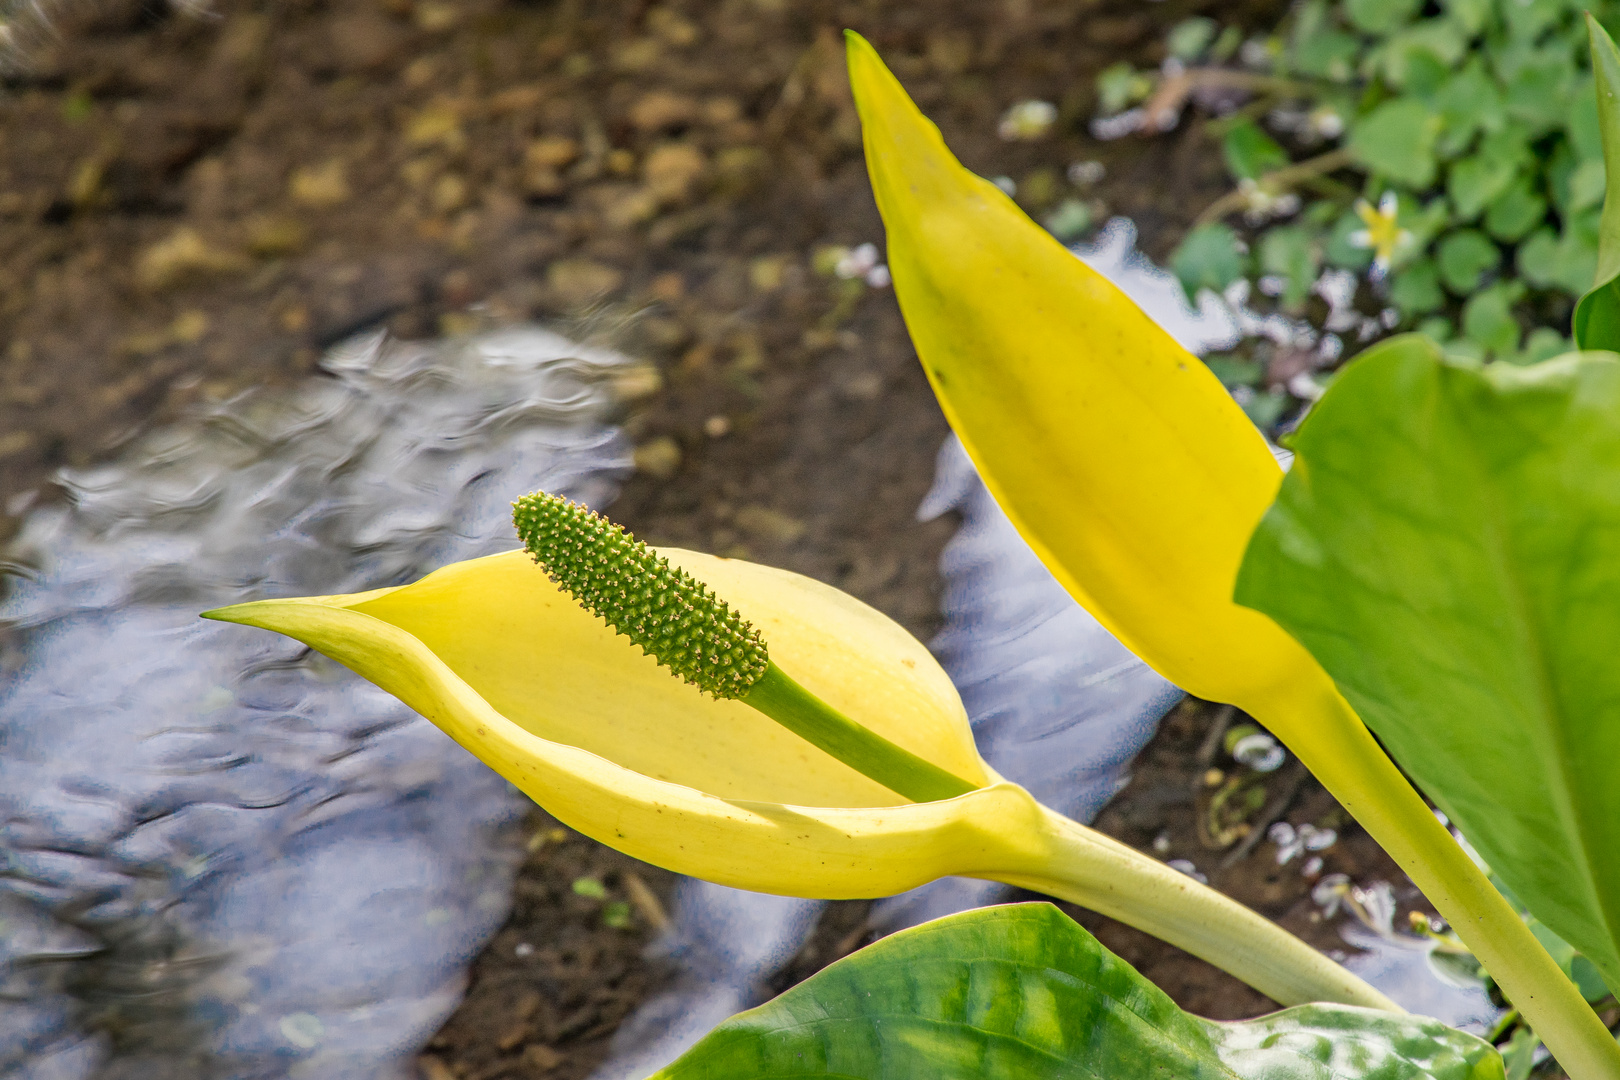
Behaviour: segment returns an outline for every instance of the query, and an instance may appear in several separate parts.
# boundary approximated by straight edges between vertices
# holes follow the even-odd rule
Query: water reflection
[[[16,576],[0,609],[0,944],[0,1075],[27,1077],[343,1077],[407,1075],[411,1058],[459,1001],[469,960],[503,919],[520,850],[512,829],[527,803],[469,754],[389,696],[287,639],[196,619],[199,609],[256,597],[354,591],[408,582],[440,564],[512,548],[507,505],[513,493],[541,487],[604,503],[628,464],[628,448],[605,422],[626,360],[529,328],[431,348],[368,340],[340,348],[324,360],[327,375],[291,392],[258,391],[133,445],[114,464],[64,475],[70,506],[32,513],[10,553]]]
[[[1380,989],[1409,1011],[1432,1017],[1481,1037],[1491,1030],[1503,1012],[1491,1003],[1481,980],[1470,976],[1468,969],[1478,965],[1471,957],[1454,958],[1438,952],[1434,941],[1403,934],[1382,934],[1355,921],[1346,921],[1340,933],[1353,950],[1340,960],[1344,966]]]

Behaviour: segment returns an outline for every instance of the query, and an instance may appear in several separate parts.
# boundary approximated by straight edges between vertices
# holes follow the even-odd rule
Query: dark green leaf
[[[1566,60],[1558,58],[1525,65],[1506,86],[1504,100],[1509,115],[1528,123],[1538,130],[1554,127],[1563,121],[1568,111],[1574,85],[1574,67]]]
[[[1450,70],[1455,67],[1467,52],[1467,37],[1460,26],[1445,19],[1428,19],[1409,26],[1392,36],[1379,51],[1377,62],[1385,78],[1392,86],[1405,89],[1420,96],[1429,96],[1439,89]]]
[[[1251,121],[1242,120],[1229,129],[1222,141],[1223,153],[1229,172],[1236,179],[1255,179],[1267,172],[1286,166],[1291,159],[1278,143]]]
[[[1204,358],[1206,364],[1228,389],[1238,386],[1252,386],[1258,383],[1264,375],[1264,369],[1258,362],[1240,356],[1215,355]]]
[[[1485,217],[1485,228],[1493,237],[1506,242],[1516,242],[1545,220],[1547,201],[1535,192],[1529,177],[1519,176],[1490,204]]]
[[[1508,188],[1518,171],[1516,162],[1482,154],[1477,154],[1453,163],[1449,171],[1447,188],[1459,220],[1471,220]]]
[[[1492,160],[1503,161],[1519,166],[1534,165],[1537,153],[1531,147],[1532,133],[1526,126],[1517,122],[1507,121],[1485,135],[1481,140],[1480,155]]]
[[[1602,148],[1601,127],[1594,87],[1588,84],[1578,95],[1572,105],[1566,124],[1567,135],[1579,161],[1602,160]]]
[[[1559,246],[1557,236],[1550,227],[1543,227],[1522,244],[1516,253],[1516,269],[1523,279],[1538,287],[1555,287],[1558,279],[1558,252]]]
[[[1416,188],[1424,188],[1433,182],[1436,170],[1435,143],[1440,123],[1439,117],[1422,102],[1408,98],[1400,98],[1382,104],[1357,122],[1351,132],[1349,143],[1352,153],[1369,169]]]
[[[1588,15],[1587,22],[1591,37],[1591,49],[1603,158],[1607,165],[1608,191],[1603,203],[1593,283],[1578,303],[1573,316],[1573,337],[1580,348],[1620,350],[1620,189],[1620,113],[1620,53],[1605,30]]]
[[[1308,297],[1320,267],[1320,255],[1314,231],[1300,224],[1273,228],[1264,234],[1259,243],[1259,260],[1262,274],[1280,276],[1285,283],[1281,296],[1284,304],[1294,308]]]
[[[1558,254],[1558,284],[1571,295],[1579,296],[1589,288],[1596,275],[1598,265],[1600,235],[1599,212],[1594,209],[1570,218],[1560,236]]]
[[[1523,243],[1518,250],[1517,265],[1520,275],[1531,284],[1546,288],[1556,288],[1573,295],[1580,295],[1584,283],[1592,280],[1598,262],[1596,226],[1593,211],[1569,222],[1563,233],[1555,236],[1549,227],[1540,230]]]
[[[1538,327],[1531,330],[1520,353],[1516,356],[1503,358],[1515,363],[1526,365],[1533,364],[1571,351],[1571,341],[1557,331],[1547,327]]]
[[[657,1077],[661,1080],[761,1080],[773,1077],[897,1080],[973,1077],[988,1080],[1121,1080],[1181,1077],[1190,1080],[1421,1080],[1501,1080],[1501,1060],[1490,1045],[1429,1019],[1340,1006],[1303,1006],[1242,1023],[1216,1023],[1192,1017],[1050,904],[1025,904],[974,910],[897,933],[821,971],[772,1001],[723,1023]]]
[[[1364,32],[1380,35],[1388,33],[1410,21],[1422,4],[1422,0],[1346,0],[1345,11],[1353,25]]]
[[[1488,288],[1473,294],[1464,307],[1462,320],[1464,335],[1498,357],[1511,355],[1518,350],[1522,329],[1513,312],[1513,307],[1522,297],[1526,287],[1519,281],[1499,281]]]
[[[1458,296],[1468,296],[1477,289],[1484,274],[1497,266],[1500,260],[1500,251],[1496,244],[1479,231],[1472,229],[1464,229],[1452,233],[1443,238],[1437,247],[1436,255],[1440,277],[1448,289]]]
[[[1547,186],[1555,206],[1561,214],[1569,211],[1571,179],[1580,163],[1566,140],[1560,140],[1546,159],[1545,167],[1547,179]]]
[[[1454,331],[1450,321],[1443,316],[1432,316],[1423,320],[1416,328],[1415,332],[1425,335],[1438,344],[1446,342],[1453,337]]]
[[[1503,1053],[1505,1070],[1505,1080],[1527,1080],[1534,1066],[1535,1054],[1541,1047],[1541,1042],[1527,1026],[1517,1028]]]
[[[1426,258],[1415,261],[1394,275],[1390,285],[1389,299],[1403,315],[1408,316],[1436,311],[1444,305],[1445,297],[1441,290],[1437,268],[1432,260]]]
[[[1493,365],[1482,369],[1444,361],[1431,341],[1409,335],[1374,347],[1347,367],[1295,436],[1297,463],[1253,539],[1239,577],[1237,599],[1275,618],[1317,658],[1399,762],[1464,832],[1520,901],[1620,986],[1620,869],[1620,668],[1612,656],[1620,634],[1620,356],[1574,353],[1531,367]]]
[[[1427,249],[1432,240],[1451,223],[1451,214],[1448,202],[1444,197],[1433,198],[1426,204],[1420,204],[1413,197],[1402,194],[1398,200],[1398,219],[1401,226],[1411,232],[1412,239],[1407,249],[1407,258]],[[1401,261],[1398,255],[1397,264]]]
[[[1295,45],[1293,53],[1294,67],[1302,74],[1339,82],[1348,81],[1354,73],[1362,42],[1354,35],[1333,31],[1328,31],[1304,38]]]
[[[1209,288],[1219,292],[1246,273],[1246,260],[1239,248],[1236,233],[1221,222],[1197,227],[1187,235],[1171,257],[1171,267],[1181,282],[1190,300],[1195,302],[1199,289]]]
[[[1586,209],[1601,205],[1605,195],[1606,180],[1604,163],[1599,159],[1579,163],[1569,176],[1569,195],[1565,210],[1569,214],[1574,214]]]
[[[1487,73],[1483,59],[1476,57],[1440,87],[1433,103],[1441,118],[1441,130],[1436,151],[1448,158],[1462,152],[1481,128],[1499,122],[1502,105],[1500,92],[1495,81]]]
[[[1515,2],[1499,4],[1498,9],[1508,28],[1508,40],[1517,43],[1534,43],[1544,30],[1556,22],[1569,8],[1563,0],[1513,0]]]

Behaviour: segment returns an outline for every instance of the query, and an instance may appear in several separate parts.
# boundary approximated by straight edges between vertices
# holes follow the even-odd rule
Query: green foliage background
[[[1358,304],[1365,310],[1391,309],[1393,326],[1420,329],[1455,353],[1527,364],[1565,351],[1572,303],[1593,284],[1605,173],[1582,13],[1589,9],[1611,32],[1620,19],[1620,3],[1553,0],[1304,0],[1271,36],[1243,43],[1208,19],[1192,19],[1171,31],[1168,49],[1191,72],[1212,68],[1246,73],[1247,99],[1230,115],[1210,121],[1238,190],[1218,215],[1189,233],[1171,261],[1190,293],[1248,278],[1288,313],[1304,314],[1313,284],[1327,267],[1369,275]],[[1398,196],[1398,224],[1411,233],[1384,277],[1371,269],[1372,252],[1351,242],[1363,223],[1353,210],[1358,198],[1374,205],[1389,191]],[[1114,68],[1103,76],[1099,90],[1105,109],[1148,98],[1168,77]]]

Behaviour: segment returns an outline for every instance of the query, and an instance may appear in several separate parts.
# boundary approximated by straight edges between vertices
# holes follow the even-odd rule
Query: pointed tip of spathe
[[[868,168],[879,208],[892,229],[892,215],[907,206],[913,207],[959,196],[965,187],[973,186],[935,124],[922,113],[870,43],[859,34],[846,30],[846,53],[850,83],[861,123]]]
[[[199,618],[222,622],[256,626],[260,624],[256,616],[257,611],[265,604],[264,600],[223,606],[200,612]]]
[[[938,136],[937,128],[924,117],[873,46],[856,31],[845,30],[846,58],[851,87],[864,127],[868,127],[876,120],[882,119],[885,127],[906,126],[918,122],[930,129]]]

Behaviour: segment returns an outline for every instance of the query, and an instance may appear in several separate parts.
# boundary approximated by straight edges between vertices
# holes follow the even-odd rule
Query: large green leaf
[[[1304,1005],[1248,1022],[1216,1023],[1191,1016],[1051,905],[1037,903],[975,910],[900,932],[838,962],[768,1003],[722,1024],[658,1076],[662,1080],[783,1077],[897,1078],[968,1078],[1182,1078],[1186,1080],[1352,1080],[1364,1077],[1380,1080],[1502,1080],[1501,1059],[1488,1044],[1429,1019],[1342,1006]]]
[[[1573,316],[1573,335],[1578,347],[1590,349],[1620,349],[1620,189],[1620,113],[1620,54],[1606,31],[1588,14],[1587,19],[1591,42],[1592,65],[1595,76],[1598,120],[1607,179],[1607,189],[1601,219],[1597,270],[1592,288],[1579,300]]]
[[[1296,464],[1250,543],[1235,598],[1272,616],[1313,654],[1396,758],[1462,830],[1527,908],[1620,985],[1620,663],[1620,360],[1612,353],[1570,354],[1526,368],[1446,360],[1429,340],[1408,335],[1368,350],[1342,373],[1296,435]]]

